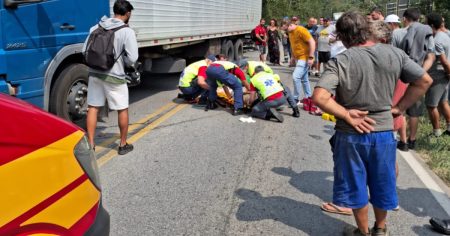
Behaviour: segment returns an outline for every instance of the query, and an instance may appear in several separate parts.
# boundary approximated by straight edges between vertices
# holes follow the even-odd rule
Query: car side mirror
[[[18,7],[18,5],[25,4],[33,3],[37,3],[45,1],[46,0],[5,0],[4,3],[5,8],[13,8],[13,9]]]

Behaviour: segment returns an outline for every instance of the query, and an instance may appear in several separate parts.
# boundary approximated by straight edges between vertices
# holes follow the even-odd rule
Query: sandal
[[[353,214],[352,210],[350,208],[340,207],[330,202],[325,202],[327,203],[323,203],[321,207],[322,210],[331,213],[340,214],[344,215],[348,215],[349,216]]]

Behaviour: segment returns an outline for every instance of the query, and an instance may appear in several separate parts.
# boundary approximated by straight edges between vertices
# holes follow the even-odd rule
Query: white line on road
[[[450,200],[446,193],[442,189],[424,168],[416,159],[410,152],[398,152],[408,164],[411,168],[417,175],[424,184],[430,191],[439,204],[440,204],[449,217],[450,215]]]

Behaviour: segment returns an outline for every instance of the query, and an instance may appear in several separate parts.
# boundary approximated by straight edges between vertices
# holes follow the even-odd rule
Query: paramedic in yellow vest
[[[262,62],[258,61],[254,61],[240,60],[239,63],[240,68],[251,78],[255,75],[255,68],[259,66],[263,68],[266,73],[274,74],[276,80],[276,81],[280,83],[283,88],[283,93],[286,98],[289,105],[293,110],[293,112],[292,116],[296,117],[300,117],[300,113],[297,104],[294,99],[290,90],[289,87],[283,85],[279,76],[279,75],[275,74],[274,73],[272,69],[267,65]]]
[[[200,95],[205,98],[207,97],[207,88],[202,88],[200,81],[204,81],[206,77],[206,70],[209,63],[216,61],[216,57],[210,54],[206,59],[192,63],[184,69],[180,77],[179,84],[179,88],[182,93],[178,95],[178,98],[183,98],[189,102],[193,102]]]
[[[256,66],[254,76],[250,79],[251,81],[250,91],[251,97],[250,101],[254,101],[256,98],[256,94],[257,92],[260,100],[252,109],[251,116],[263,119],[269,120],[274,117],[278,122],[283,122],[285,118],[275,109],[286,103],[286,99],[283,93],[283,87],[278,82],[273,74],[265,72],[263,66]]]

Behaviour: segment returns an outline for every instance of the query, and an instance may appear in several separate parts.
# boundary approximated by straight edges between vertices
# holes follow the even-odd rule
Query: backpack
[[[107,30],[100,26],[91,33],[89,37],[84,55],[84,59],[86,64],[90,67],[97,70],[106,71],[111,69],[124,51],[116,58],[115,57],[114,40],[115,36],[115,32],[123,28],[127,27],[129,26],[125,24],[121,26],[110,30]]]
[[[256,34],[255,29],[253,29],[250,34],[252,41],[257,42],[255,41],[259,41],[256,36]]]

